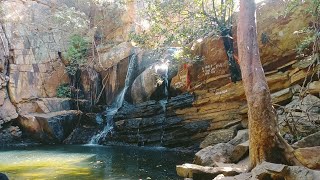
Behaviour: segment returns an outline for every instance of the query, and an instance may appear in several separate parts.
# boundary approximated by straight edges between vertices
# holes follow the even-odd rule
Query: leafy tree
[[[231,74],[231,80],[234,82],[241,80],[241,73],[238,65],[234,57],[234,51],[232,29],[233,17],[232,15],[235,9],[235,4],[233,0],[169,0],[144,0],[144,10],[141,15],[146,19],[141,23],[144,28],[141,33],[132,33],[131,38],[132,40],[142,46],[150,48],[160,48],[170,46],[176,46],[187,47],[192,42],[207,35],[212,32],[214,37],[222,37],[224,43],[224,47],[227,55]]]

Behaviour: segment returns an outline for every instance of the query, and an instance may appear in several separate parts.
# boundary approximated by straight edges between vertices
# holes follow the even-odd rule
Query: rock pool
[[[65,145],[63,146],[46,146],[0,149],[0,172],[7,174],[10,179],[24,180],[27,179],[75,179],[106,179],[115,180],[119,179],[123,180],[128,179],[157,179],[161,180],[170,179],[179,179],[175,170],[175,165],[190,161],[192,158],[192,154],[173,151],[170,151],[164,148],[151,148],[127,146],[87,146]]]

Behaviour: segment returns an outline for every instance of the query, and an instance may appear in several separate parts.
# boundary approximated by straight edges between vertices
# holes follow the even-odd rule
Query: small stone
[[[235,137],[231,140],[227,143],[234,145],[234,146],[242,143],[247,141],[249,138],[248,129],[242,129],[244,130],[239,130],[237,133],[236,137]]]
[[[245,142],[240,144],[236,146],[235,147],[230,157],[230,161],[234,163],[236,163],[241,159],[247,154],[248,154],[249,150],[249,141],[247,141]]]

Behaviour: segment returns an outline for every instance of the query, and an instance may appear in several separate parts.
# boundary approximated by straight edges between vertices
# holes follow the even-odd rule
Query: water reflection
[[[176,176],[175,165],[185,162],[191,161],[191,154],[168,151],[162,148],[145,148],[137,147],[115,146],[45,146],[43,147],[30,147],[23,149],[0,150],[0,172],[6,173],[10,179],[67,179],[154,179],[180,179]]]

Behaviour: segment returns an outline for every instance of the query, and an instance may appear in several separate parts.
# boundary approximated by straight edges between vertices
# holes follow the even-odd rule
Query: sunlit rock
[[[320,150],[320,146],[317,146],[313,147],[309,147],[296,149],[294,152],[294,155],[298,160],[301,164],[311,169],[313,169],[320,170],[320,156],[319,154]]]
[[[232,167],[227,165],[224,167],[215,167],[201,166],[193,164],[184,164],[182,165],[178,165],[176,166],[176,170],[178,175],[185,178],[202,179],[212,179],[219,175],[219,174],[223,174],[225,176],[232,176],[236,175],[245,171],[245,168],[239,167]]]
[[[195,158],[195,164],[206,166],[215,166],[215,164],[216,162],[221,163],[230,163],[230,156],[234,149],[234,146],[230,144],[226,143],[220,143],[213,146],[209,146],[203,149],[196,153]]]

